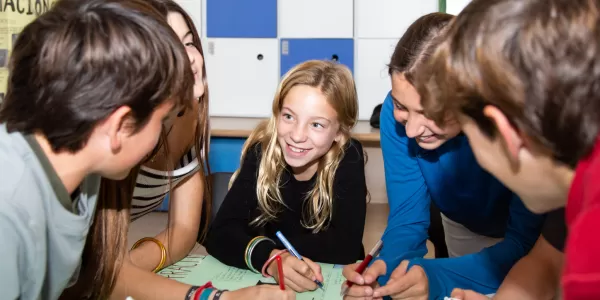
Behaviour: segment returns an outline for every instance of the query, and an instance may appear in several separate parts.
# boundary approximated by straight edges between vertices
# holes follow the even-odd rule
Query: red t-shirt
[[[564,300],[595,299],[600,299],[600,140],[599,138],[592,153],[578,164],[569,193],[566,211],[566,221],[568,229],[568,237],[565,251],[566,258],[562,278],[563,296]]]

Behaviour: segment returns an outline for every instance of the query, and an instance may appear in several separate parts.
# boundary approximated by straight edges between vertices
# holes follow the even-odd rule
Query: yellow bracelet
[[[138,247],[142,243],[147,241],[151,241],[158,245],[161,251],[161,258],[160,262],[157,267],[152,271],[156,273],[161,270],[166,262],[166,249],[162,242],[154,238],[150,237],[146,237],[139,240],[132,246],[131,250],[133,250]]]
[[[244,253],[244,257],[246,265],[252,270],[253,268],[250,261],[249,256],[250,256],[248,252],[249,252],[251,246],[257,239],[266,238],[265,236],[256,236],[248,243]]]

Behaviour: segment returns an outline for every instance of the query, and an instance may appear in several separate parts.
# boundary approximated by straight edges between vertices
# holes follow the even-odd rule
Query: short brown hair
[[[414,73],[431,54],[437,45],[435,40],[455,16],[445,13],[435,12],[420,17],[415,22],[411,24],[398,42],[392,55],[391,60],[388,66],[388,72],[391,76],[394,72],[403,73],[408,81],[414,85]]]
[[[166,21],[155,9],[144,0],[109,1],[77,0],[60,0],[50,9],[25,27],[16,40],[9,65],[9,76],[6,96],[0,110],[0,123],[6,123],[8,131],[17,131],[27,134],[39,132],[46,136],[54,152],[65,151],[76,152],[84,146],[95,126],[121,106],[130,106],[137,129],[143,128],[157,106],[168,100],[174,100],[176,105],[188,106],[192,97],[193,75],[183,46]]]
[[[472,118],[490,138],[496,134],[495,125],[483,115],[483,108],[487,105],[493,105],[502,111],[513,125],[533,140],[536,144],[550,151],[555,159],[572,167],[584,156],[590,152],[597,138],[600,120],[600,9],[598,1],[588,0],[473,0],[457,17],[449,28],[446,38],[439,46],[426,67],[418,74],[417,89],[422,98],[422,104],[427,115],[441,125],[447,113],[462,113]]]

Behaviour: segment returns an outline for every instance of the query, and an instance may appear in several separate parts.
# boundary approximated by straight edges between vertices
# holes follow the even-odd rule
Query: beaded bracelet
[[[276,243],[271,239],[264,236],[258,236],[254,238],[248,243],[248,244],[246,248],[245,255],[245,262],[248,267],[252,272],[257,273],[261,273],[253,267],[251,260],[252,254],[255,247],[261,242],[265,241],[269,241],[274,244]]]
[[[285,249],[279,251],[268,259],[265,263],[262,268],[262,273],[263,277],[268,277],[266,278],[273,277],[265,272],[271,262],[276,259],[276,257],[288,251],[289,250]]]
[[[209,300],[210,295],[212,294],[215,289],[216,288],[205,288],[201,293],[198,299],[201,300]]]
[[[188,291],[184,299],[187,300],[193,300],[194,297],[197,291],[200,287],[198,286],[192,286]]]
[[[204,290],[208,288],[214,288],[214,287],[210,281],[208,282],[202,286],[192,286],[188,291],[186,295],[185,300],[198,300],[200,296],[200,295],[203,291]]]
[[[159,263],[155,269],[152,271],[155,273],[161,270],[163,267],[166,261],[166,249],[162,242],[161,242],[157,239],[150,237],[146,237],[137,241],[132,247],[130,251],[135,249],[142,243],[147,241],[151,241],[158,245],[160,249],[161,253],[161,259]]]
[[[213,297],[213,299],[211,300],[219,300],[221,296],[224,292],[228,291],[229,290],[218,290]]]

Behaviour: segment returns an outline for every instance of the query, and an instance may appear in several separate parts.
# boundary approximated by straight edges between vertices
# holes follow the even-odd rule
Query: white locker
[[[352,0],[278,0],[278,35],[282,38],[353,38],[353,22],[354,6]]]
[[[279,48],[277,39],[245,39],[205,38],[203,42],[207,72],[207,79],[209,87],[210,107],[209,112],[211,116],[248,117],[270,117],[272,101],[279,81]]]
[[[463,8],[467,6],[470,2],[470,0],[446,0],[446,12],[450,14],[457,15],[461,12]]]
[[[203,37],[202,9],[202,5],[200,0],[175,0],[186,12],[192,19],[199,35]]]
[[[356,39],[356,46],[355,79],[356,80],[359,105],[359,120],[369,120],[375,106],[383,102],[387,94],[391,89],[391,80],[388,74],[388,66],[392,54],[399,39]]]
[[[357,38],[400,38],[409,26],[418,18],[426,14],[439,11],[438,0],[421,0],[417,1],[395,0],[355,0],[355,29]]]

